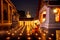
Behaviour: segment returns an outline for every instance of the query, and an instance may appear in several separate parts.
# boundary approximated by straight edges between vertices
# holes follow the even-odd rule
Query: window
[[[41,23],[45,22],[46,18],[46,11],[45,10],[41,12],[39,17],[40,17],[39,21],[40,19],[40,23]]]
[[[42,21],[43,23],[46,19],[46,11],[43,11],[42,14],[43,17],[42,18],[43,20]]]
[[[58,22],[60,21],[60,8],[55,8],[53,11],[55,15],[55,21]]]
[[[59,22],[59,13],[55,14],[55,21],[58,22]]]
[[[3,20],[8,20],[8,4],[4,1],[6,0],[3,0]]]
[[[56,40],[60,40],[60,30],[56,30]]]

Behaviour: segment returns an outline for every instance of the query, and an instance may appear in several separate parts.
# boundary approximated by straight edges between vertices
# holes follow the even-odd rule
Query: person
[[[33,27],[32,32],[33,33],[35,33],[35,29]]]
[[[36,27],[35,28],[35,32],[38,32],[39,30],[39,25],[38,27],[37,23],[35,23]]]

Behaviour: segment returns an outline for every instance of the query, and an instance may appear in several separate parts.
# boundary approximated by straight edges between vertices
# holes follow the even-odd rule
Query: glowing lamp
[[[58,12],[56,7],[54,10],[53,8],[53,12],[56,13]]]
[[[48,38],[51,39],[51,37]]]
[[[39,40],[42,38],[40,37],[38,37]]]
[[[30,40],[32,38],[30,37],[26,38]]]
[[[20,39],[20,37],[17,38]]]
[[[11,38],[9,37],[5,38],[8,40]]]

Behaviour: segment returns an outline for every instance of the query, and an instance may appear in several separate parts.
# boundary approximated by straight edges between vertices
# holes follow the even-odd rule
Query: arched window
[[[45,22],[46,18],[46,11],[43,11],[40,16],[40,19],[41,23]]]

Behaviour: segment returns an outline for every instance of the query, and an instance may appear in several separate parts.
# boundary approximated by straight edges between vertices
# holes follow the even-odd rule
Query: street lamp
[[[32,38],[30,37],[26,38],[29,40]]]
[[[41,37],[38,37],[39,40],[41,40]]]
[[[50,40],[51,40],[51,37],[47,38]]]
[[[17,38],[20,39],[20,37]]]
[[[8,40],[11,38],[9,37],[5,38]]]
[[[50,34],[53,36],[54,36],[54,34]]]

